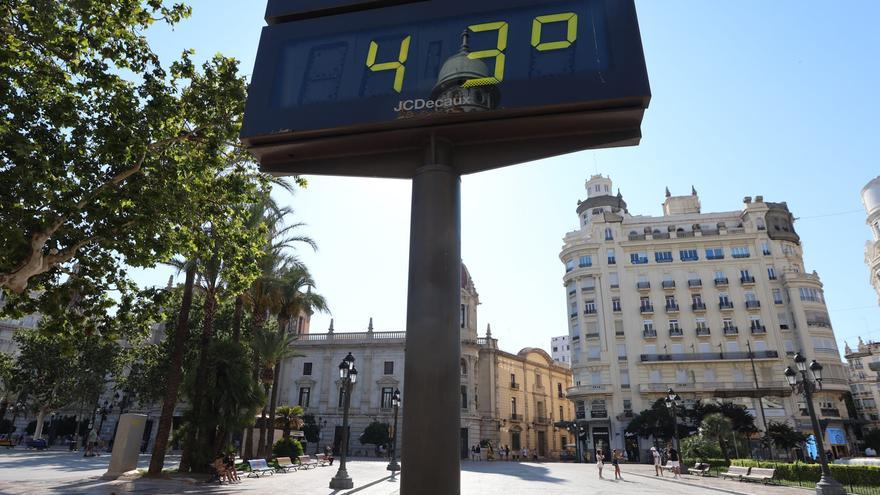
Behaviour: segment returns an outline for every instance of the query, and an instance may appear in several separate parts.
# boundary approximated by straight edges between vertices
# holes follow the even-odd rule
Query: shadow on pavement
[[[539,463],[499,461],[495,462],[489,461],[472,462],[470,461],[462,461],[460,470],[473,472],[511,476],[517,477],[524,480],[545,482],[552,483],[559,483],[566,482],[567,480],[555,477],[549,475],[549,469]]]

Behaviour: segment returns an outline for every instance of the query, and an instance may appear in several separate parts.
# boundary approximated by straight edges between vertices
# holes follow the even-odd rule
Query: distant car
[[[7,449],[14,448],[14,444],[11,438],[8,434],[2,434],[4,435],[0,435],[0,447],[6,447]]]

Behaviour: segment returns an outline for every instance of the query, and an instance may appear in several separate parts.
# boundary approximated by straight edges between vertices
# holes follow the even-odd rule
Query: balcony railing
[[[734,308],[734,306],[732,302],[728,301],[722,301],[720,302],[719,303],[719,308],[723,310],[729,310]]]
[[[513,382],[511,383],[510,384],[510,388],[515,390],[519,390],[520,388],[520,384],[518,383]]]
[[[741,275],[740,280],[743,285],[750,285],[755,283],[755,277],[753,276],[742,276]]]
[[[821,408],[820,411],[821,415],[828,417],[840,417],[840,413],[839,409],[835,408]]]
[[[753,334],[766,334],[766,327],[763,325],[753,325],[750,327],[752,335]]]
[[[667,313],[678,313],[679,311],[679,305],[677,304],[666,304],[665,309]]]
[[[510,415],[510,420],[517,421],[522,421],[523,417],[522,414],[515,414],[515,413]]]
[[[612,309],[613,312],[621,312],[621,305],[619,304],[613,304]]]
[[[702,282],[700,279],[697,279],[693,280],[688,280],[688,286],[691,287],[700,287],[702,286]]]
[[[537,416],[534,422],[537,424],[544,425],[549,424],[550,420],[549,418],[542,416]]]
[[[723,330],[724,335],[738,335],[738,327],[734,326],[727,326],[729,327],[724,327]]]
[[[760,301],[756,300],[749,300],[745,302],[745,307],[748,309],[759,309],[761,305],[760,306]]]
[[[643,337],[646,338],[656,338],[657,334],[656,330],[643,330]]]
[[[682,337],[683,335],[683,330],[679,328],[677,329],[669,329],[669,333],[670,337]]]
[[[750,257],[750,253],[733,253],[732,256],[733,258],[738,259],[748,258]]]
[[[746,351],[738,351],[736,352],[687,353],[663,354],[641,354],[639,359],[643,362],[676,361],[700,361],[723,360],[746,360],[751,358],[758,359],[774,359],[778,358],[778,351],[753,351],[750,357],[750,353]]]
[[[650,289],[650,282],[637,282],[636,287],[640,290]]]
[[[595,286],[584,286],[586,287],[581,287],[581,291],[584,292],[590,292],[595,290]]]
[[[674,280],[663,280],[661,284],[663,289],[673,289],[677,286],[676,285]]]
[[[722,277],[724,278],[715,278],[714,281],[715,286],[724,286],[728,285],[729,282],[727,277]]]
[[[709,327],[706,327],[702,328],[696,328],[696,335],[699,337],[706,337],[711,335],[711,332]]]
[[[824,320],[807,320],[807,323],[808,327],[822,327],[831,328],[831,326],[830,321]]]
[[[647,304],[645,305],[641,305],[640,308],[640,313],[645,314],[650,314],[654,312],[654,308],[652,304]]]
[[[591,410],[590,413],[590,417],[593,418],[599,418],[599,419],[608,417],[608,413],[607,410]]]
[[[701,302],[699,303],[693,303],[692,306],[692,310],[695,311],[706,311],[706,304]]]
[[[584,314],[589,315],[596,314],[597,312],[596,308],[588,308],[584,310]]]

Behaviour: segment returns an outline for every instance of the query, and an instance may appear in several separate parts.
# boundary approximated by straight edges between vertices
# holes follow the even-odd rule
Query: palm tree
[[[307,269],[303,266],[294,266],[285,270],[280,277],[276,302],[278,310],[276,316],[280,334],[290,334],[289,328],[292,319],[304,313],[310,316],[316,311],[327,312],[328,308],[324,297],[311,291],[315,284]],[[269,413],[270,411],[269,424],[274,424],[275,409],[277,402],[278,386],[280,371],[280,361],[275,363],[275,373],[270,398]],[[274,429],[269,429],[267,444],[271,445],[274,440]]]
[[[276,363],[282,359],[293,357],[300,357],[304,355],[296,353],[293,347],[293,343],[297,338],[296,336],[286,335],[276,332],[262,330],[253,335],[252,349],[258,357],[259,375],[260,381],[263,385],[267,399],[275,379],[275,373]],[[266,437],[264,433],[267,423],[268,402],[261,413],[262,422],[258,444],[258,454],[263,454],[266,449],[271,450],[271,445],[266,446]]]
[[[727,448],[727,443],[726,439],[733,434],[732,424],[729,418],[720,413],[712,413],[704,417],[699,428],[700,434],[717,440],[721,448],[723,454],[726,461],[730,460]]]
[[[228,340],[212,343],[211,354],[211,377],[209,381],[212,391],[210,403],[210,412],[216,419],[217,427],[214,439],[212,453],[222,451],[224,446],[228,444],[228,435],[253,420],[254,415],[264,401],[264,396],[257,383],[251,379],[251,366],[250,361],[241,343]]]
[[[166,389],[159,421],[155,443],[151,458],[148,474],[153,475],[159,475],[164,467],[164,461],[172,426],[174,410],[177,404],[179,390],[182,379],[182,367],[185,342],[188,329],[196,270],[196,263],[175,261],[179,269],[183,269],[186,273],[181,305],[174,334],[171,355],[171,360],[166,380]]]
[[[286,441],[290,436],[291,430],[300,430],[304,425],[304,411],[303,407],[299,405],[293,406],[288,406],[280,406],[275,410],[276,418],[273,424],[283,430],[283,437]]]

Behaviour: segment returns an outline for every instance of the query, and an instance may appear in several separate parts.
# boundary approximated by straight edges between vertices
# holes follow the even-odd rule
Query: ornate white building
[[[865,262],[869,269],[870,277],[870,282],[877,292],[878,296],[878,302],[880,302],[880,175],[870,181],[861,191],[862,201],[867,213],[867,223],[871,228],[873,239],[866,242],[865,253]]]
[[[488,326],[484,337],[477,336],[477,308],[479,296],[467,270],[462,264],[461,311],[461,435],[462,457],[468,457],[468,448],[484,440],[514,448],[526,447],[537,450],[540,457],[557,457],[569,440],[565,433],[556,430],[554,422],[572,419],[573,409],[564,392],[571,384],[571,372],[541,349],[525,348],[515,355],[501,351]],[[349,446],[354,455],[373,455],[373,445],[360,445],[358,439],[366,426],[373,421],[392,424],[391,393],[400,388],[402,395],[401,415],[407,404],[404,376],[404,360],[405,332],[375,332],[371,320],[365,332],[347,333],[335,331],[332,324],[328,332],[302,335],[295,346],[304,357],[289,358],[282,362],[280,404],[302,405],[308,414],[314,414],[321,429],[320,445],[330,444],[337,448],[342,437],[342,401],[338,365],[349,351],[356,358],[355,365],[359,372],[351,397]]]
[[[563,263],[575,386],[567,393],[576,403],[577,418],[589,429],[587,449],[601,442],[644,455],[647,442],[624,436],[624,430],[633,415],[649,407],[671,387],[688,402],[721,399],[744,404],[755,417],[760,430],[770,421],[787,422],[804,431],[811,429],[804,405],[792,394],[781,372],[797,350],[825,365],[825,386],[815,399],[826,434],[826,444],[840,455],[852,447],[846,442],[848,422],[841,396],[849,388],[824,300],[823,287],[817,273],[805,271],[801,243],[786,203],[765,202],[762,196],[746,197],[741,210],[704,214],[696,190],[685,196],[672,196],[667,189],[662,216],[631,215],[619,191],[614,195],[610,178],[595,175],[586,182],[587,200],[577,202],[578,229],[565,235],[560,259]]]

